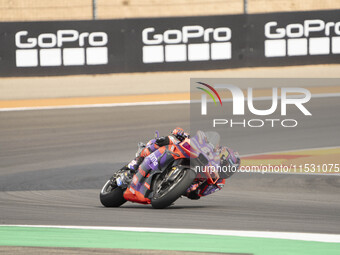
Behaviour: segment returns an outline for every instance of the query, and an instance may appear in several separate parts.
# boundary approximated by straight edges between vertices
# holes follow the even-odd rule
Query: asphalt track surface
[[[115,169],[119,168],[134,156],[137,142],[153,136],[153,130],[158,129],[162,134],[166,134],[175,126],[189,127],[189,105],[162,105],[152,106],[27,111],[9,112],[0,112],[0,224],[76,225],[191,228],[242,230],[308,232],[340,234],[340,178],[336,176],[264,174],[238,173],[233,176],[222,191],[197,201],[180,198],[170,209],[154,210],[150,206],[128,203],[119,208],[103,208],[99,200],[99,190]],[[313,113],[313,117],[304,121],[302,126],[292,129],[264,127],[260,129],[242,128],[233,129],[227,138],[229,146],[238,150],[241,155],[283,150],[333,146],[339,146],[340,106],[340,98],[322,98],[309,101],[308,109]]]

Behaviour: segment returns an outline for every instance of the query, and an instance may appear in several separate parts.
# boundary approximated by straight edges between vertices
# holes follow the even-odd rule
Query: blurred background
[[[173,72],[141,73],[93,75],[75,75],[69,76],[29,78],[0,78],[0,100],[83,97],[116,96],[137,94],[184,93],[189,92],[189,79],[199,77],[213,77],[217,78],[232,77],[300,77],[304,78],[323,77],[339,77],[340,69],[338,64],[321,64],[302,66],[245,68],[203,71],[197,71]],[[171,0],[167,1],[157,0],[61,0],[54,1],[33,0],[0,0],[0,21],[4,22],[25,21],[81,20],[89,20],[116,19],[142,17],[193,16],[207,15],[268,13],[273,12],[305,11],[316,10],[334,10],[340,8],[340,0],[327,0],[323,1],[311,0],[210,0]],[[141,86],[141,84],[148,84],[148,86]]]
[[[0,0],[0,21],[25,21],[48,20],[72,20],[105,19],[147,17],[184,16],[209,15],[234,14],[240,14],[244,13],[246,8],[247,13],[257,13],[278,12],[297,11],[320,10],[335,9],[340,8],[340,1],[336,0],[326,0],[322,1],[314,0],[210,0],[169,0],[167,1],[157,0],[62,0],[50,1],[42,0]]]

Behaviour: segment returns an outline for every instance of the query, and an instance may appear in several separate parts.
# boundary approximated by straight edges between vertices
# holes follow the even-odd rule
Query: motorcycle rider
[[[148,157],[152,153],[158,150],[162,147],[180,143],[185,139],[191,136],[180,127],[176,127],[169,136],[161,137],[150,140],[147,144],[141,146],[142,150],[140,151],[139,155],[126,166],[121,170],[129,170],[124,173],[126,185],[131,181],[133,175],[137,172],[139,168],[147,168],[149,164],[143,160]],[[220,178],[213,184],[208,184],[207,180],[202,179],[193,184],[189,187],[187,191],[184,195],[191,199],[196,200],[203,196],[205,196],[222,189],[225,183],[225,179],[229,177],[237,170],[240,163],[240,159],[237,153],[230,149],[226,147],[217,147],[216,150],[220,157],[220,166],[231,166],[234,170],[234,171],[224,175],[224,177],[222,173],[222,178]],[[207,139],[203,132],[199,133],[202,135],[203,139]]]
[[[141,164],[147,156],[148,156],[155,151],[161,147],[168,145],[177,144],[181,142],[186,138],[190,138],[189,134],[185,133],[183,129],[179,127],[176,127],[171,133],[171,135],[163,137],[160,137],[150,140],[142,150],[138,156],[128,164],[128,168],[133,171],[136,172]]]

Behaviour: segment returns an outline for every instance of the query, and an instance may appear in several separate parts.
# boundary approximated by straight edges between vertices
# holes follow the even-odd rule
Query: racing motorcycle
[[[220,177],[218,171],[200,171],[207,166],[213,166],[208,169],[214,169],[219,163],[219,157],[215,149],[219,142],[219,135],[214,132],[206,132],[198,131],[196,136],[191,138],[187,138],[178,144],[169,146],[164,146],[162,155],[158,158],[155,157],[155,152],[147,156],[152,158],[152,162],[156,167],[145,171],[140,168],[130,179],[131,180],[128,184],[124,185],[123,184],[129,170],[122,169],[114,173],[112,177],[104,185],[100,193],[100,201],[106,207],[118,207],[129,201],[144,204],[151,204],[153,208],[160,209],[165,208],[171,205],[179,198],[186,193],[187,189],[194,183],[204,180],[211,184],[215,184]],[[139,143],[136,157],[145,146],[143,143]],[[162,157],[166,157],[167,160],[165,164],[160,164]],[[159,137],[157,130],[155,138]]]

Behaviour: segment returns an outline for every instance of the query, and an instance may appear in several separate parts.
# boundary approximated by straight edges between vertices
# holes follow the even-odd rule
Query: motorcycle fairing
[[[143,169],[139,168],[138,172],[134,175],[131,183],[124,193],[124,195],[123,195],[125,199],[132,202],[136,202],[146,204],[150,204],[151,202],[147,195],[150,193],[151,185],[151,177],[150,179],[151,174],[150,173],[151,169],[149,170],[144,171]]]
[[[150,199],[152,196],[152,181],[155,174],[160,173],[165,169],[171,166],[174,160],[185,156],[183,154],[176,145],[168,145],[160,148],[145,158],[143,162],[139,168],[137,173],[134,175],[131,183],[124,193],[124,198],[129,201],[141,203],[146,204],[150,204]]]
[[[145,158],[143,162],[139,168],[137,173],[133,177],[131,183],[124,193],[123,195],[125,199],[132,202],[136,202],[144,204],[151,204],[150,198],[152,179],[155,173],[161,172],[159,169],[160,162],[157,162],[165,152],[166,148],[162,147],[157,150]]]

